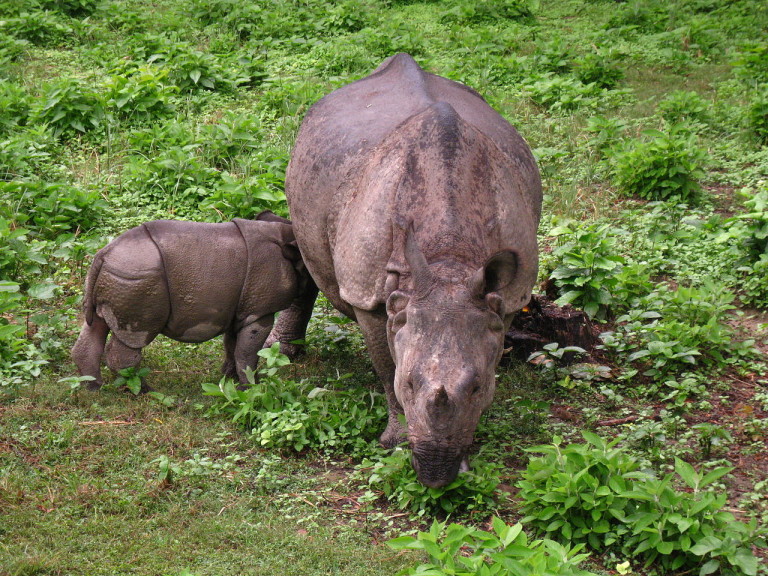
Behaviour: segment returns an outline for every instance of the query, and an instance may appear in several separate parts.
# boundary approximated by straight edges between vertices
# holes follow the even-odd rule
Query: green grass
[[[206,417],[212,399],[202,395],[201,384],[218,382],[222,352],[220,339],[195,347],[160,338],[145,350],[148,381],[167,404],[150,395],[136,397],[122,390],[74,391],[58,380],[76,373],[67,355],[79,329],[78,300],[91,255],[111,237],[151,217],[220,221],[270,208],[287,215],[281,188],[285,161],[307,107],[332,89],[366,75],[393,51],[409,50],[427,70],[470,84],[519,129],[539,159],[545,194],[541,236],[542,270],[552,262],[552,229],[570,218],[634,232],[614,242],[624,259],[653,266],[652,284],[686,285],[714,277],[738,297],[729,320],[764,351],[768,342],[766,311],[740,307],[745,278],[737,274],[738,245],[724,240],[726,218],[745,209],[740,187],[753,192],[764,186],[768,157],[748,119],[747,107],[768,71],[759,48],[768,19],[763,1],[532,1],[535,20],[472,20],[465,0],[410,2],[356,0],[330,5],[318,1],[106,0],[89,18],[77,21],[53,11],[54,17],[74,30],[57,45],[10,47],[4,24],[31,1],[0,0],[0,83],[25,89],[33,109],[50,82],[76,79],[101,96],[110,77],[130,77],[138,66],[149,66],[158,79],[132,93],[137,111],[128,115],[106,101],[90,110],[95,126],[56,137],[29,117],[7,117],[6,109],[22,115],[24,103],[0,101],[0,185],[21,181],[62,184],[99,195],[107,206],[88,216],[80,205],[68,212],[30,201],[24,215],[13,211],[23,200],[0,193],[0,231],[28,227],[23,243],[0,237],[0,279],[19,283],[22,301],[7,306],[0,291],[0,330],[8,323],[24,327],[14,338],[0,340],[0,395],[0,575],[392,574],[424,557],[412,552],[394,552],[382,544],[389,538],[430,524],[431,518],[415,518],[367,490],[354,462],[343,454],[281,453],[263,450],[225,416]],[[477,430],[485,458],[504,464],[497,514],[510,523],[520,518],[512,488],[529,458],[524,449],[559,436],[576,443],[584,429],[617,438],[648,466],[662,473],[680,456],[704,468],[740,464],[716,489],[729,490],[729,506],[766,524],[766,385],[762,357],[709,368],[694,365],[695,378],[677,371],[662,382],[626,371],[637,367],[625,357],[597,356],[612,369],[606,380],[582,380],[517,362],[500,367],[496,399]],[[707,151],[701,208],[676,211],[672,222],[661,221],[669,210],[620,196],[613,179],[610,151],[595,148],[587,125],[596,116],[626,124],[625,138],[637,138],[645,129],[669,130],[658,103],[679,89],[696,92],[706,105],[705,120],[693,130],[695,144]],[[354,383],[377,390],[371,364],[354,326],[334,333],[328,306],[318,305],[306,356],[285,370],[284,377],[318,386],[349,374]],[[259,126],[244,148],[222,158],[202,134],[229,119],[230,112]],[[585,56],[599,56],[622,73],[614,92],[593,91],[574,80]],[[698,424],[705,421],[725,428],[733,438],[704,457]],[[161,170],[153,163],[168,149],[197,163],[194,171]],[[216,90],[192,86],[195,59],[219,84]],[[54,296],[43,300],[26,296],[42,280],[56,284]],[[612,574],[620,558],[596,557],[589,568]],[[170,108],[162,114],[141,116],[154,94]],[[450,518],[481,526],[489,515],[471,514]],[[225,88],[228,78],[250,75],[250,83]],[[653,304],[622,302],[628,311]],[[216,207],[202,207],[213,195],[222,200]],[[174,92],[174,82],[184,83],[189,92]],[[37,376],[35,359],[48,361]]]

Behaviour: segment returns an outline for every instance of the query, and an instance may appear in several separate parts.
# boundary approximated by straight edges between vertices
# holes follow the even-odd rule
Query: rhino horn
[[[440,387],[435,397],[435,405],[439,407],[444,407],[448,405],[449,401],[448,394],[444,386],[440,386]]]
[[[434,275],[429,269],[427,261],[416,240],[413,222],[409,222],[406,235],[405,258],[410,270],[413,283],[413,290],[415,295],[424,295],[429,292],[435,281]]]

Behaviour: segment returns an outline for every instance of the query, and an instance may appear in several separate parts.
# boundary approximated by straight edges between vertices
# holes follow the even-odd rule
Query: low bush
[[[750,188],[743,189],[740,194],[744,199],[745,213],[739,214],[730,219],[730,228],[723,234],[723,238],[735,240],[742,249],[744,254],[739,265],[739,270],[742,275],[742,299],[748,303],[763,306],[768,305],[768,241],[768,187],[764,186],[756,191]]]
[[[454,524],[448,525],[435,521],[428,532],[419,532],[414,536],[402,536],[386,542],[394,550],[422,550],[427,554],[429,562],[400,571],[397,575],[470,576],[486,576],[512,574],[516,576],[534,576],[544,574],[551,576],[595,576],[591,573],[578,567],[589,555],[580,552],[582,546],[564,546],[550,539],[529,540],[520,523],[510,526],[495,516],[491,521],[493,532],[488,532],[475,528]]]
[[[650,200],[665,200],[676,196],[681,202],[697,203],[701,197],[701,180],[704,176],[703,168],[707,160],[706,152],[696,144],[695,139],[684,126],[675,125],[667,133],[656,130],[645,130],[643,139],[627,139],[622,145],[611,148],[610,160],[617,188],[624,194]]]
[[[678,286],[673,289],[661,283],[654,291],[635,300],[631,308],[616,319],[617,331],[602,335],[604,346],[628,361],[640,366],[644,375],[660,380],[679,372],[689,370],[694,364],[707,369],[720,369],[744,359],[754,356],[754,340],[739,341],[729,323],[728,313],[734,309],[734,295],[718,284],[704,283],[699,286]]]
[[[616,303],[614,294],[619,282],[618,273],[625,264],[625,259],[617,254],[614,236],[610,226],[606,224],[579,225],[573,221],[550,229],[549,235],[557,238],[557,244],[552,251],[549,277],[557,288],[559,296],[556,302],[561,305],[571,304],[582,309],[592,318],[605,321],[610,315]]]
[[[64,232],[75,232],[91,230],[97,223],[106,209],[107,204],[96,191],[83,189],[64,183],[16,180],[8,182],[0,182],[0,216],[12,220],[16,226],[24,226],[41,238],[53,239]]]
[[[278,351],[279,345],[275,345],[258,353],[266,362],[258,382],[250,372],[248,388],[241,391],[233,380],[223,379],[217,384],[203,384],[204,393],[217,400],[209,410],[209,414],[226,414],[251,434],[255,442],[261,447],[300,452],[308,449],[352,455],[365,453],[374,439],[373,434],[384,427],[386,411],[381,394],[358,388],[337,389],[334,382],[322,388],[309,383],[282,379],[277,376],[278,369],[290,361]]]
[[[27,12],[22,11],[16,16],[0,21],[0,35],[8,35],[19,40],[27,41],[36,46],[51,47],[58,47],[64,45],[74,32],[73,28],[58,14],[45,10],[33,9]]]
[[[768,143],[768,84],[765,84],[760,87],[752,98],[748,107],[746,110],[747,124],[749,128],[755,135],[760,143],[764,144]]]
[[[41,96],[30,112],[30,122],[42,124],[47,124],[56,136],[69,136],[90,131],[104,125],[106,121],[106,112],[104,99],[99,93],[88,87],[84,82],[74,79],[63,79],[45,86]]]
[[[411,450],[397,448],[390,453],[381,453],[364,459],[357,469],[364,478],[367,491],[361,499],[362,502],[376,500],[381,494],[392,505],[399,509],[408,510],[416,517],[459,514],[473,512],[487,513],[493,509],[496,504],[498,496],[497,490],[501,481],[500,477],[502,466],[484,461],[481,455],[473,459],[471,471],[460,473],[454,481],[446,486],[438,488],[428,488],[419,482],[411,462]]]
[[[616,442],[607,443],[592,432],[583,432],[587,443],[562,446],[558,437],[553,444],[528,449],[543,456],[532,458],[518,483],[525,516],[522,522],[553,538],[575,543],[585,543],[597,551],[611,550],[626,557],[639,558],[649,565],[655,562],[666,570],[695,570],[702,576],[713,573],[754,576],[757,572],[757,561],[750,546],[763,542],[765,535],[759,532],[754,521],[747,524],[736,521],[731,513],[724,510],[727,495],[711,492],[706,488],[733,469],[724,467],[717,468],[705,474],[696,472],[690,464],[677,459],[674,473],[658,478],[641,469],[638,461],[615,446]],[[674,482],[683,482],[685,490],[675,489]]]

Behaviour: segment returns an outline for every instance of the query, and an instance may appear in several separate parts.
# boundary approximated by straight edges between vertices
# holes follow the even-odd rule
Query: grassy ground
[[[215,221],[250,216],[265,208],[288,214],[282,189],[286,159],[307,106],[332,89],[367,74],[388,55],[410,51],[424,67],[477,88],[526,138],[540,163],[546,199],[541,230],[542,278],[553,270],[559,241],[549,232],[571,218],[585,225],[606,221],[617,235],[612,252],[652,266],[668,262],[652,283],[677,287],[720,281],[713,294],[734,293],[735,307],[723,316],[734,332],[718,341],[702,339],[702,351],[723,350],[724,360],[681,366],[662,377],[625,374],[639,364],[620,355],[599,352],[593,360],[612,370],[606,379],[572,378],[512,359],[501,367],[495,403],[480,423],[478,442],[503,469],[495,512],[510,523],[520,519],[515,484],[527,462],[526,448],[559,437],[579,442],[582,429],[621,439],[624,446],[661,474],[680,456],[704,470],[727,464],[735,469],[715,487],[728,493],[728,508],[741,519],[768,520],[768,398],[763,360],[768,341],[768,318],[761,302],[745,304],[749,277],[737,274],[724,218],[745,211],[741,188],[753,196],[766,188],[768,153],[748,110],[768,78],[764,35],[768,9],[759,1],[531,2],[532,18],[514,12],[524,2],[383,2],[364,0],[331,3],[276,0],[270,4],[221,0],[135,0],[60,2],[0,0],[0,279],[18,283],[20,301],[3,285],[0,301],[0,575],[58,575],[391,574],[422,559],[417,552],[393,552],[384,541],[430,522],[370,491],[358,457],[263,449],[224,415],[207,414],[214,400],[202,394],[201,384],[219,382],[220,341],[194,346],[159,339],[146,350],[149,384],[162,395],[135,396],[120,388],[89,392],[61,379],[76,373],[67,355],[79,328],[79,299],[90,256],[112,236],[149,218],[176,218]],[[654,207],[621,191],[591,123],[601,120],[621,122],[625,131],[611,139],[639,137],[648,128],[670,131],[675,112],[706,154],[700,207]],[[378,386],[358,334],[319,305],[305,357],[281,374],[319,386],[351,374],[348,381],[374,391]],[[597,91],[576,80],[594,55],[603,81],[618,71],[615,84]],[[623,558],[596,553],[589,568],[609,575]],[[453,519],[485,527],[491,510],[454,515]],[[759,353],[742,357],[732,342],[752,338]],[[619,330],[626,322],[613,317],[596,331]],[[3,331],[9,326],[23,327],[15,336]]]

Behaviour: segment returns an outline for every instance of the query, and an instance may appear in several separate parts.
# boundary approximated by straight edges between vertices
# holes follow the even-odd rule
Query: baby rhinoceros
[[[159,333],[181,342],[200,343],[224,333],[226,358],[222,371],[246,385],[245,367],[256,368],[258,354],[271,330],[275,313],[289,308],[296,309],[295,301],[308,290],[315,289],[300,257],[290,222],[266,211],[253,220],[236,219],[231,222],[215,224],[165,220],[151,221],[127,231],[98,252],[87,275],[83,305],[85,321],[72,351],[72,357],[81,375],[93,376],[90,388],[99,388],[102,383],[100,364],[109,331],[113,334],[106,346],[106,364],[113,371],[139,366],[142,351]],[[303,334],[283,335],[280,340],[303,338]]]

